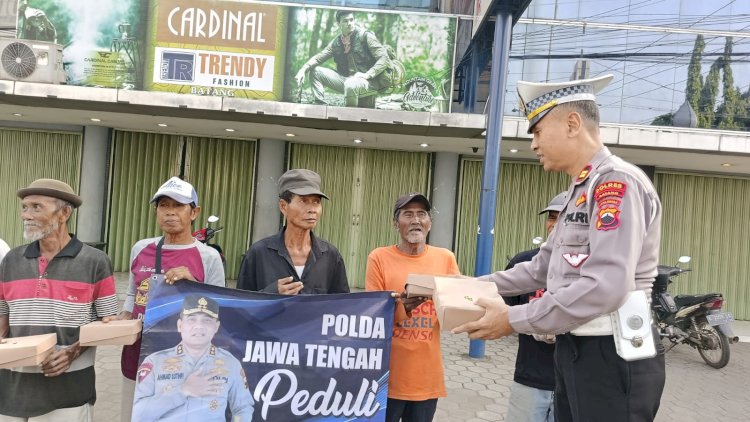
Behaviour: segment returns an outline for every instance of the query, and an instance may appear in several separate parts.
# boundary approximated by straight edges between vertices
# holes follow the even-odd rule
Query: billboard
[[[69,85],[126,89],[142,89],[144,36],[143,30],[145,3],[139,0],[97,0],[94,6],[88,3],[84,4],[78,0],[18,0],[18,21],[16,31],[17,38],[53,42],[63,46],[63,61]]]
[[[239,0],[103,0],[84,6],[77,0],[20,0],[18,14],[18,37],[59,43],[64,46],[63,56],[69,84],[76,85],[244,98],[310,104],[400,110],[448,112],[451,100],[457,22],[455,17],[432,14],[401,13],[319,7],[303,7]]]
[[[158,421],[252,421],[384,421],[386,409],[394,308],[394,301],[389,292],[286,296],[231,289],[184,281],[171,285],[160,283],[151,291],[143,328],[143,337],[133,405],[133,419],[141,422]]]
[[[276,101],[280,100],[283,83],[284,53],[286,42],[286,7],[267,4],[234,1],[176,0],[154,0],[150,9],[148,37],[150,47],[147,60],[146,90],[258,99]]]
[[[306,7],[293,7],[289,14],[289,40],[287,50],[287,71],[285,77],[285,101],[291,102],[386,109],[448,112],[452,88],[456,19],[446,16],[342,10]]]

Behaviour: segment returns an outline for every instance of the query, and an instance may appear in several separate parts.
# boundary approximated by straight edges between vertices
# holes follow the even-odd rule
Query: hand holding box
[[[132,319],[128,320],[115,320],[107,322],[97,321],[81,326],[79,338],[80,344],[82,346],[115,345],[131,345],[135,343],[142,329],[142,320],[138,319]]]
[[[407,298],[418,297],[425,297],[432,298],[435,286],[434,281],[435,275],[415,274],[409,274],[407,278],[405,289]]]
[[[57,342],[57,336],[53,333],[22,337],[8,338],[0,340],[0,368],[13,368],[27,366],[35,366],[41,364],[52,352]]]
[[[485,309],[475,303],[480,298],[503,301],[497,290],[497,286],[493,282],[482,281],[472,278],[434,277],[435,291],[433,298],[441,330],[449,331],[468,322],[477,321],[485,315]]]

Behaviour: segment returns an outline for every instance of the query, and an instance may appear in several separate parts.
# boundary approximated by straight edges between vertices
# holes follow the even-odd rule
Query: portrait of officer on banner
[[[231,413],[233,421],[248,422],[252,420],[254,402],[249,389],[247,378],[239,360],[227,351],[214,345],[213,340],[220,327],[218,302],[208,296],[192,294],[185,296],[176,326],[182,340],[177,345],[151,354],[144,359],[138,370],[133,410],[133,420],[141,422],[154,421],[211,421],[226,422],[227,408]]]

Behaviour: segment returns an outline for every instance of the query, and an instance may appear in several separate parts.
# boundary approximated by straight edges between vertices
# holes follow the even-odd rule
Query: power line
[[[622,53],[593,53],[571,54],[537,54],[515,55],[508,56],[513,59],[527,60],[542,59],[600,59],[623,58],[631,59],[636,58],[654,57],[677,58],[688,56],[692,56],[692,52],[688,53],[635,53],[626,52]],[[723,57],[724,53],[715,52],[703,54],[702,57]],[[733,52],[731,57],[750,57],[750,52],[738,53]]]

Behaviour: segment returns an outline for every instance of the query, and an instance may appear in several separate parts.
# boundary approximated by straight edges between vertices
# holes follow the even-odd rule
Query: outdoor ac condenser
[[[0,79],[30,82],[38,82],[54,84],[63,84],[67,81],[63,65],[62,45],[45,42],[19,39],[0,39]]]

